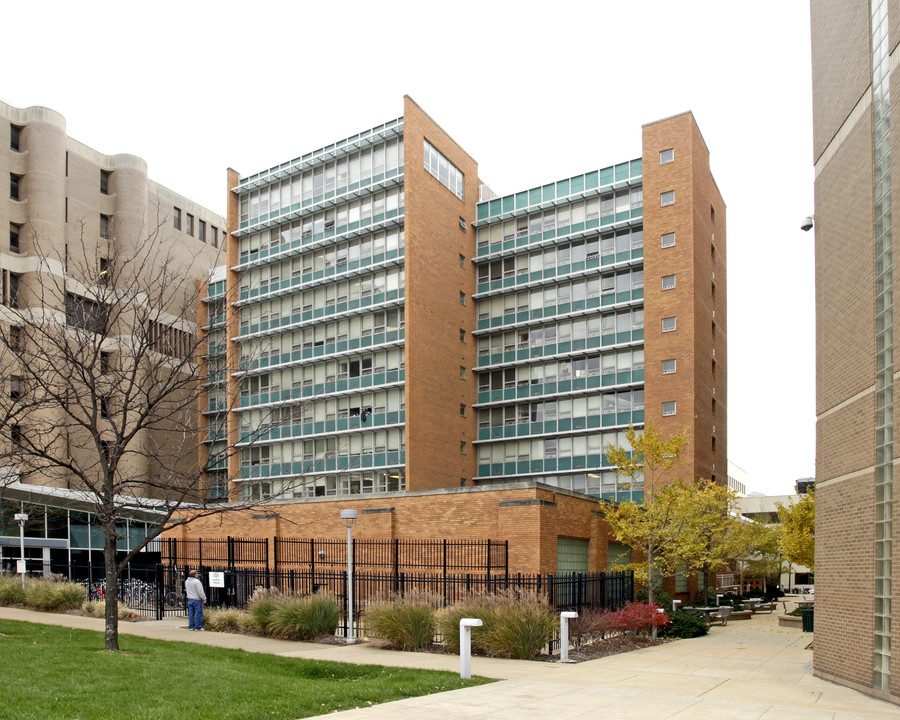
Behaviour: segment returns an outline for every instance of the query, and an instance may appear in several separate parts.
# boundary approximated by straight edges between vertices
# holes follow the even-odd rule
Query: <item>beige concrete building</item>
[[[815,187],[816,301],[817,329],[816,596],[814,669],[817,675],[900,703],[900,667],[892,656],[893,632],[900,595],[898,556],[892,549],[899,525],[895,492],[895,347],[900,334],[894,330],[895,263],[892,244],[893,147],[900,106],[891,91],[900,55],[900,1],[892,0],[855,1],[815,0],[811,2]]]
[[[195,310],[198,283],[207,281],[209,270],[217,264],[226,236],[225,219],[149,179],[145,161],[131,155],[104,155],[67,136],[64,117],[44,107],[18,109],[0,102],[0,175],[10,183],[0,199],[0,361],[2,365],[2,448],[3,482],[80,489],[72,474],[58,467],[48,467],[23,450],[28,444],[44,443],[56,453],[84,463],[116,444],[124,407],[137,407],[136,397],[124,398],[128,350],[141,342],[150,343],[159,358],[186,357],[197,332]],[[170,440],[161,427],[141,433],[121,469],[128,477],[121,490],[136,495],[148,494],[141,481],[161,474],[151,459]],[[77,400],[50,385],[33,380],[38,374],[68,379],[77,376],[86,393],[101,393],[95,410],[103,429],[99,439],[86,432],[91,418],[78,419],[63,410]],[[46,350],[52,340],[67,337],[73,342],[52,361]],[[162,380],[145,364],[137,372],[146,374],[147,388]],[[196,424],[192,406],[176,419],[186,427]],[[170,456],[186,457],[183,447],[171,450]]]

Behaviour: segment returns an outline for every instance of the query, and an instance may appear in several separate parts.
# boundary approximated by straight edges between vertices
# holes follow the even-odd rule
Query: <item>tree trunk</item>
[[[648,563],[647,573],[648,593],[648,604],[654,604],[653,579],[653,560],[652,545],[648,543],[647,553]],[[652,628],[652,633],[651,637],[654,642],[657,638],[657,628],[655,623]]]
[[[105,583],[105,647],[107,651],[119,651],[118,632],[118,581],[119,575],[116,557],[116,536],[114,530],[107,529],[105,533],[104,554],[104,561],[106,574]]]

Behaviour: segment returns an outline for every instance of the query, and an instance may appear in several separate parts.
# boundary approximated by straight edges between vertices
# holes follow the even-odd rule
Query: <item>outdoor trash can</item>
[[[814,632],[814,608],[801,608],[802,624],[802,632]]]

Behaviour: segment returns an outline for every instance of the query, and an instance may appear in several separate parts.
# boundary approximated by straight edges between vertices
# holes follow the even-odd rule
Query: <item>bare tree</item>
[[[163,236],[161,224],[145,233],[139,246],[124,249],[111,238],[95,243],[70,244],[63,255],[42,252],[40,237],[32,240],[38,257],[36,271],[18,280],[7,295],[4,322],[0,324],[0,360],[11,385],[0,395],[0,426],[5,432],[0,461],[26,482],[84,490],[103,535],[106,577],[106,649],[118,650],[117,596],[119,574],[133,556],[172,524],[173,515],[188,504],[200,515],[222,509],[205,507],[201,484],[204,468],[198,464],[198,395],[202,388],[198,362],[202,340],[197,325],[198,276],[210,268],[190,268],[191,262],[210,264],[209,256],[185,257],[186,249]],[[117,541],[121,539],[124,519],[136,509],[152,509],[161,520],[154,531],[118,558]]]
[[[39,265],[6,293],[0,326],[0,364],[9,380],[9,389],[0,393],[0,470],[0,487],[21,478],[29,483],[82,490],[103,533],[106,582],[105,634],[107,650],[118,650],[118,589],[120,572],[152,540],[173,527],[214,514],[241,510],[293,494],[309,474],[320,472],[328,454],[305,463],[303,472],[282,482],[270,498],[209,497],[206,480],[226,466],[231,455],[265,443],[273,427],[300,423],[315,397],[282,401],[262,413],[254,427],[240,429],[237,447],[227,441],[226,419],[240,398],[240,384],[260,363],[251,351],[217,353],[212,364],[206,336],[198,321],[200,281],[218,260],[208,255],[190,257],[183,245],[166,237],[161,222],[143,233],[140,244],[116,242],[110,226],[99,243],[78,242],[61,253],[45,252],[39,237],[32,238]],[[141,510],[154,512],[158,524],[126,552],[116,552],[123,535],[124,519]],[[199,448],[204,438],[224,438],[224,449],[202,462]],[[201,421],[198,402],[216,388],[215,414]],[[232,297],[218,298],[214,314],[224,316]],[[217,337],[224,341],[235,329],[216,321]],[[372,408],[362,408],[359,422],[364,425]]]

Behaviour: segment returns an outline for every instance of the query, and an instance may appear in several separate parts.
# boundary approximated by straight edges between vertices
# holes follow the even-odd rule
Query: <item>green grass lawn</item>
[[[289,720],[485,683],[484,677],[463,682],[455,673],[295,659],[185,643],[153,640],[120,634],[120,653],[104,652],[101,633],[12,621],[0,620],[0,719],[31,720],[111,720],[187,718],[191,719]]]

